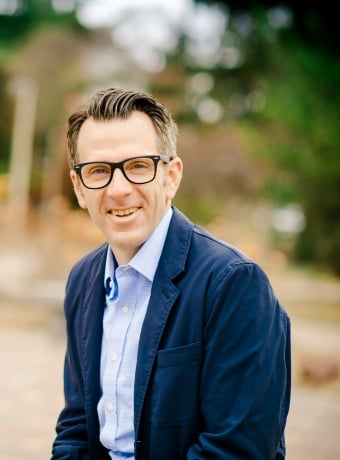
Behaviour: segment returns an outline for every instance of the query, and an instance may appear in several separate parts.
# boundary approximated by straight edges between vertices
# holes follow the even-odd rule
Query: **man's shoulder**
[[[107,243],[102,243],[85,254],[75,263],[74,267],[81,265],[87,264],[93,262],[97,259],[99,258],[99,259],[106,256],[108,245]]]
[[[186,254],[197,263],[199,261],[214,261],[214,265],[218,262],[225,266],[227,264],[250,264],[254,263],[241,249],[219,238],[208,230],[195,223],[191,222],[189,218],[176,209],[174,209],[174,214],[173,225],[170,231],[170,245],[171,249],[180,247],[181,253]]]
[[[253,261],[239,248],[224,240],[220,239],[208,230],[190,221],[187,217],[175,209],[173,222],[170,228],[167,242],[162,261],[169,273],[172,266],[171,273],[177,273],[184,271],[193,276],[193,273],[206,276],[209,272],[210,276],[225,276],[234,272],[260,270],[260,267]],[[176,259],[172,256],[176,252]]]
[[[104,243],[99,246],[93,249],[87,253],[76,262],[72,268],[70,275],[73,277],[77,276],[78,277],[82,275],[87,277],[91,271],[97,270],[104,266],[107,252],[107,247],[108,247],[107,243]]]
[[[205,248],[206,253],[214,255],[215,257],[219,254],[224,257],[228,257],[230,260],[248,263],[252,262],[248,256],[239,248],[228,242],[217,237],[206,229],[198,225],[194,225],[193,230],[193,244],[201,248]]]

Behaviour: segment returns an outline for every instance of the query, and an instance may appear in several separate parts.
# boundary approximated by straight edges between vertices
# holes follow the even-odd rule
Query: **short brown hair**
[[[140,111],[149,116],[156,130],[158,137],[158,145],[160,150],[160,154],[168,155],[172,158],[177,155],[176,148],[178,129],[171,115],[164,105],[159,102],[151,95],[144,92],[132,90],[109,88],[110,89],[101,90],[94,94],[87,104],[81,107],[72,114],[68,120],[67,143],[70,167],[73,168],[77,161],[77,148],[78,138],[81,127],[86,120],[90,118],[98,121],[110,120],[116,118],[126,119],[134,111]]]

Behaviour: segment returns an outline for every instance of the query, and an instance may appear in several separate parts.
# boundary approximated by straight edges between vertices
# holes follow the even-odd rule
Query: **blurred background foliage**
[[[8,194],[8,178],[11,173],[11,156],[13,121],[20,85],[29,80],[39,88],[34,132],[33,159],[29,193],[32,209],[44,207],[53,197],[61,195],[75,205],[68,175],[65,147],[65,127],[68,114],[97,88],[112,86],[136,87],[152,92],[170,107],[180,127],[179,152],[185,162],[184,182],[175,202],[193,219],[204,224],[221,218],[227,224],[244,214],[251,223],[267,229],[268,238],[293,261],[322,267],[340,274],[340,160],[339,156],[340,72],[338,20],[332,6],[324,2],[310,1],[307,5],[290,0],[283,3],[271,1],[174,1],[170,6],[160,2],[144,2],[142,7],[135,2],[121,2],[126,8],[118,8],[116,2],[73,0],[0,0],[0,103],[2,114],[0,118],[0,198],[5,204]]]

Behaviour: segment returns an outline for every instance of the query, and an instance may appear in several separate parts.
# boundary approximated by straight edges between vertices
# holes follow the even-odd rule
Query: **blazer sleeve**
[[[64,365],[64,391],[65,405],[58,418],[56,429],[57,434],[52,447],[52,456],[51,460],[88,460],[88,438],[86,424],[86,417],[84,403],[83,385],[80,362],[79,333],[77,329],[77,324],[79,324],[79,312],[77,296],[72,287],[72,271],[66,287],[65,306],[65,310],[67,333],[67,346]]]
[[[57,435],[54,442],[52,450],[52,460],[85,460],[89,459],[88,452],[88,443],[85,416],[85,412],[80,394],[75,385],[70,364],[69,354],[67,351],[65,360],[64,375],[65,406],[58,418],[56,429]]]
[[[284,431],[290,398],[290,324],[288,316],[278,302],[264,273],[255,263],[238,263],[219,277],[209,291],[207,298],[207,313],[204,334],[204,356],[201,380],[200,409],[203,422],[201,432],[196,441],[187,452],[187,460],[197,460],[211,458],[220,458],[226,460],[272,460],[285,458]]]

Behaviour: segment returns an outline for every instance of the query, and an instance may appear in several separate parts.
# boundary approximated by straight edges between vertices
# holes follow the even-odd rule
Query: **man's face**
[[[166,165],[162,161],[158,162],[156,177],[152,182],[145,184],[133,184],[127,180],[119,169],[115,169],[112,180],[107,187],[95,190],[85,188],[74,171],[70,173],[76,195],[80,206],[88,211],[93,221],[106,237],[115,255],[119,264],[126,264],[151,234],[166,212],[178,188],[182,174],[182,161],[176,158]],[[105,121],[86,120],[80,130],[78,140],[78,162],[82,163],[94,161],[119,162],[132,157],[148,155],[160,155],[157,146],[157,134],[150,118],[142,112],[135,111],[126,120],[116,119]]]

